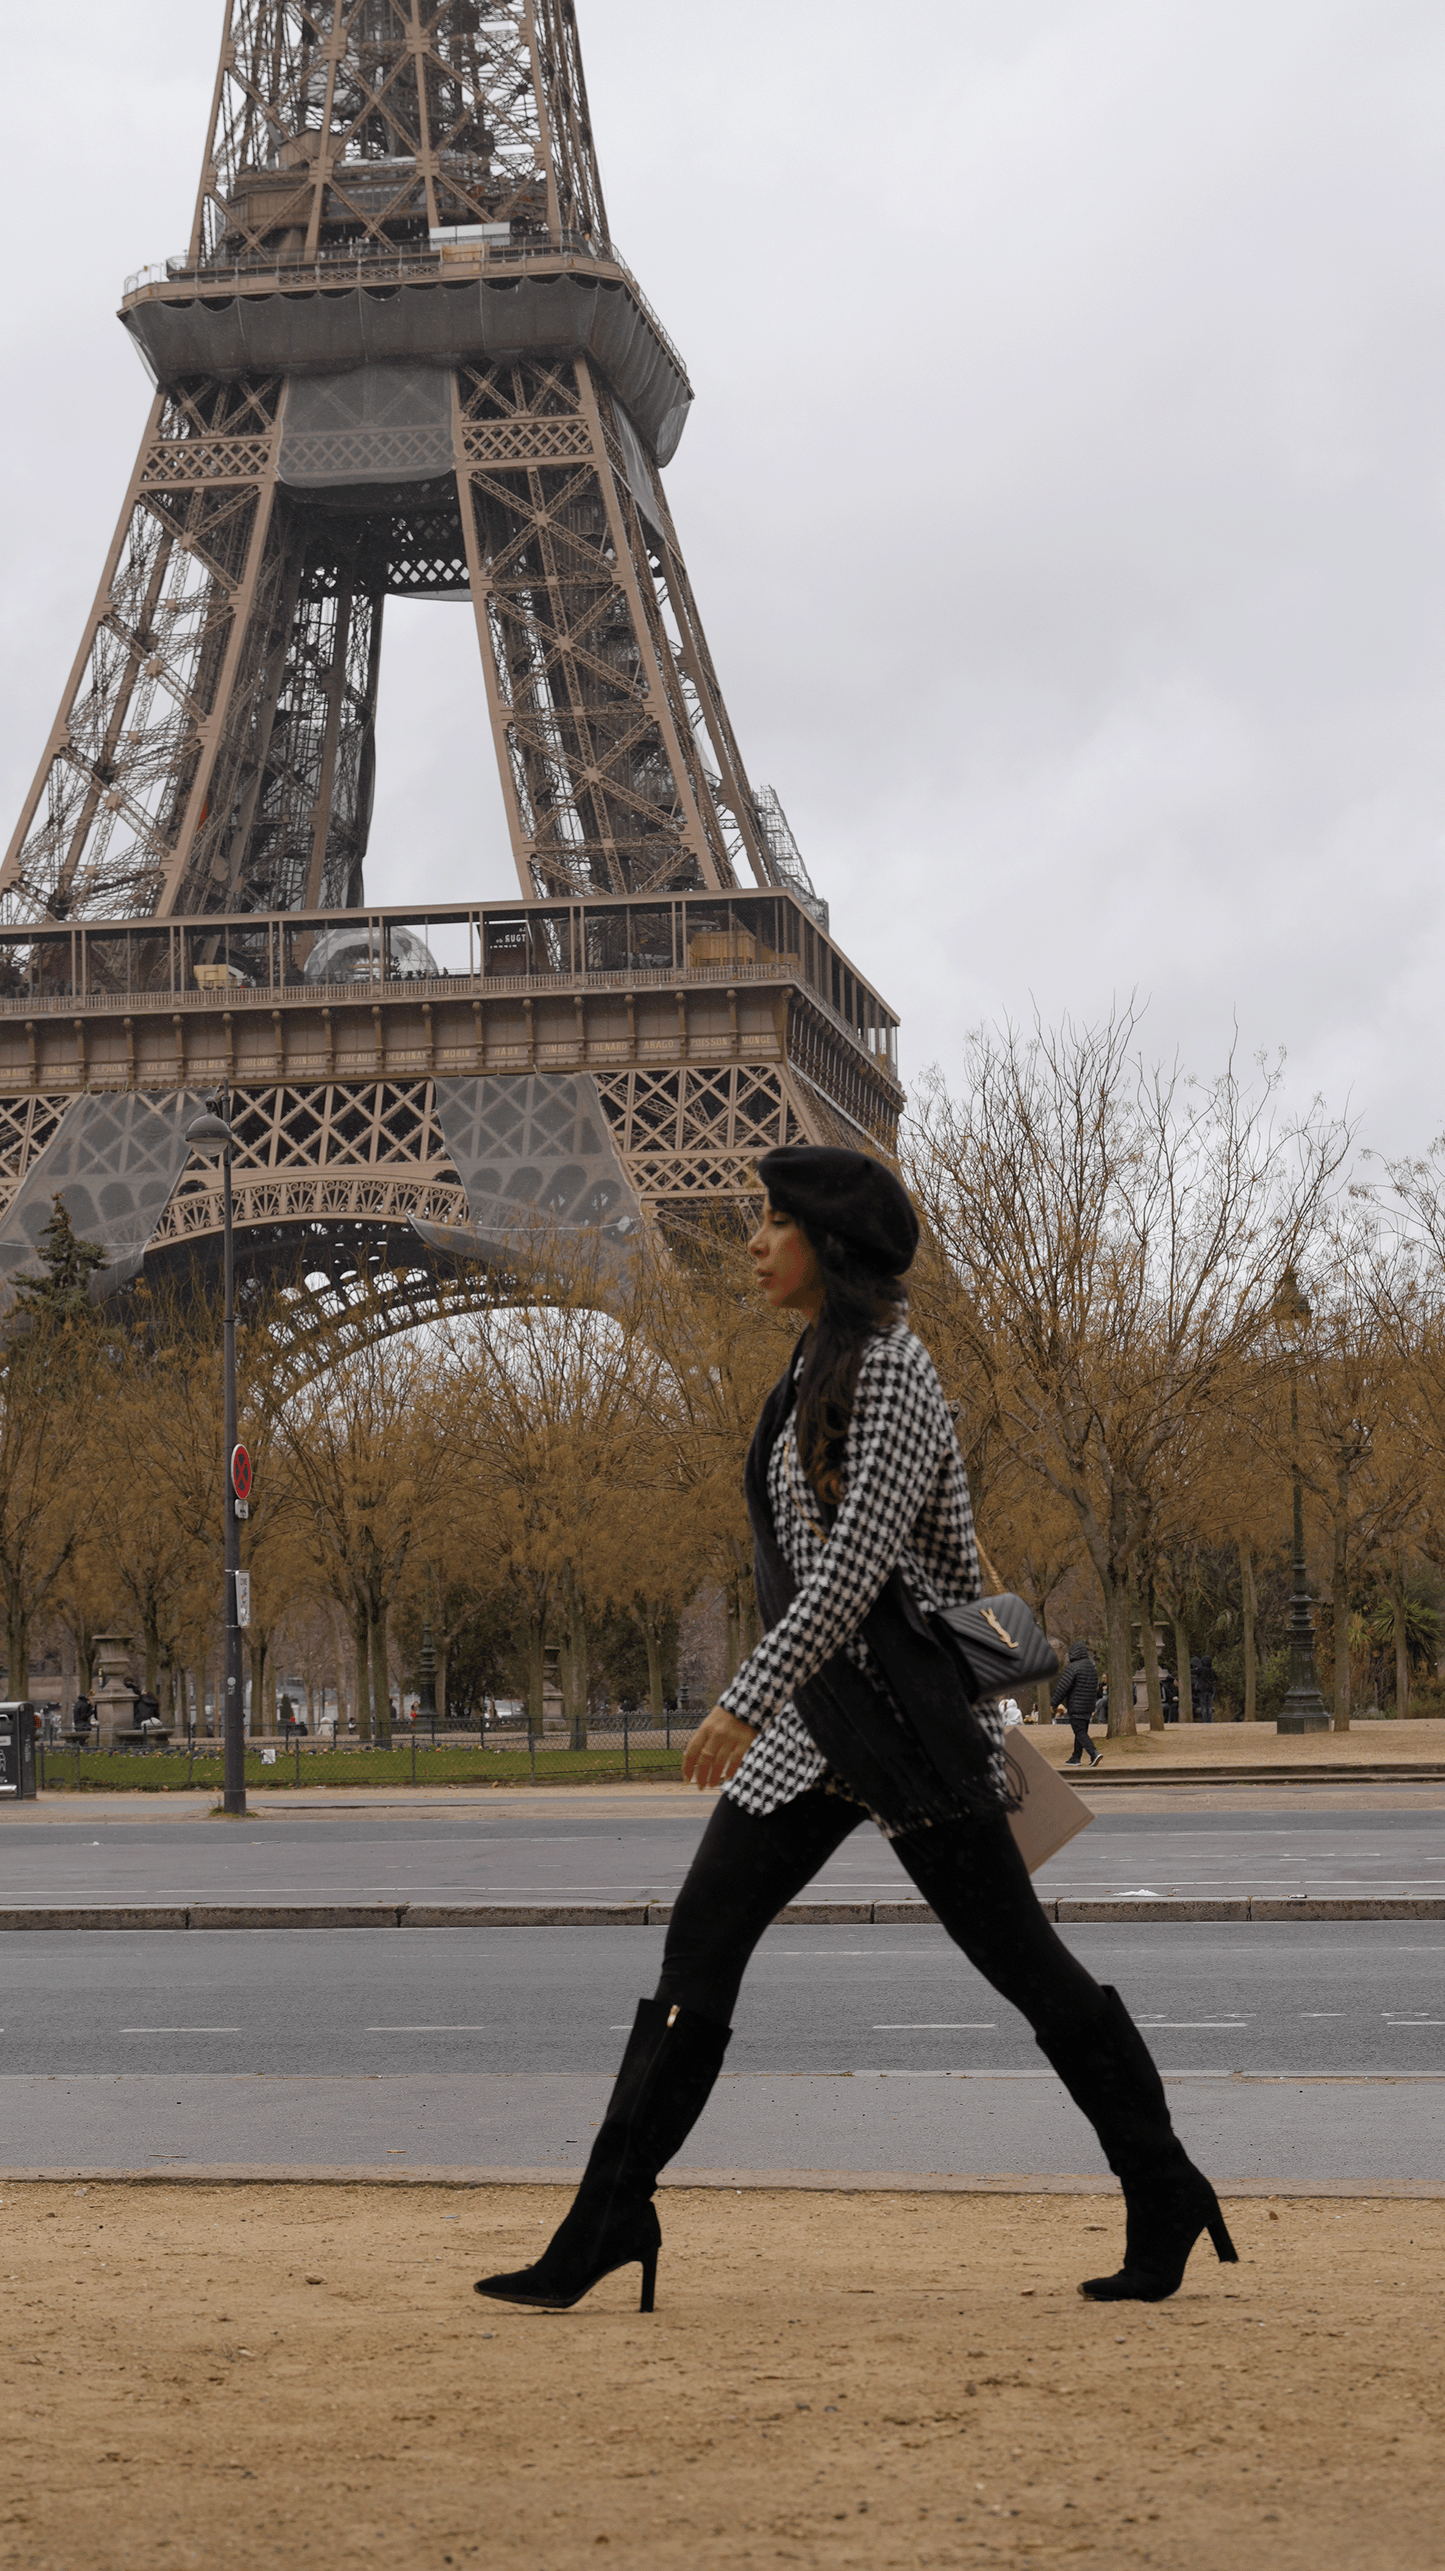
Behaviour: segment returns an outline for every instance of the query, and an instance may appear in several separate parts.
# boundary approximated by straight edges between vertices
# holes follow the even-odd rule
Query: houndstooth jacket
[[[809,1735],[791,1695],[840,1649],[886,1698],[886,1683],[858,1630],[895,1566],[924,1610],[980,1596],[981,1582],[967,1482],[952,1422],[931,1360],[919,1339],[901,1321],[869,1338],[861,1358],[844,1461],[844,1496],[829,1532],[821,1527],[817,1500],[802,1472],[793,1414],[774,1446],[767,1471],[774,1528],[798,1591],[781,1620],[760,1641],[718,1702],[759,1734],[724,1793],[750,1814],[767,1815],[819,1783],[846,1792]],[[992,1707],[979,1714],[1002,1748],[1002,1722]]]

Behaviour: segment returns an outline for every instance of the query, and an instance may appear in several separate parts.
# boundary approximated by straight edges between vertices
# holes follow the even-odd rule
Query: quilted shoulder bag
[[[1053,1676],[1060,1666],[1058,1658],[1025,1601],[1012,1592],[970,1602],[950,1604],[934,1611],[933,1623],[942,1628],[966,1667],[976,1696],[982,1699]]]

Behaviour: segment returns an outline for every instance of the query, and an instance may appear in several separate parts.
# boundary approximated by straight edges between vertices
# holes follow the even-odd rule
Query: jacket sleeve
[[[785,1615],[760,1641],[718,1702],[742,1720],[760,1726],[857,1631],[905,1549],[913,1522],[936,1474],[940,1453],[954,1435],[928,1360],[915,1341],[900,1347],[890,1335],[871,1342],[860,1370],[847,1449],[845,1495],[820,1560],[800,1585]],[[798,1499],[808,1508],[811,1494],[802,1485]]]

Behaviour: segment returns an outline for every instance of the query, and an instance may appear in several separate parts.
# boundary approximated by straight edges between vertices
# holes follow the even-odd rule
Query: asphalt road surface
[[[584,2158],[637,1996],[651,1987],[663,1941],[658,1930],[519,1930],[23,1934],[0,1937],[0,2167],[96,2167],[266,2163],[566,2167]],[[1445,1926],[1370,1925],[1083,1928],[1065,1934],[1093,1971],[1119,1987],[1147,2030],[1186,2140],[1222,2179],[1382,2182],[1445,2177]],[[1095,2144],[1021,2025],[934,1928],[772,1930],[748,1978],[725,2078],[678,2167],[1088,2173],[1101,2167]]]
[[[32,1819],[15,1806],[0,1813],[0,1897],[8,1904],[229,1901],[506,1899],[588,1901],[666,1899],[679,1887],[708,1808],[679,1796],[675,1810],[559,1811],[476,1809],[266,1811],[233,1826],[203,1816],[162,1819]],[[1063,1896],[1152,1892],[1161,1895],[1445,1893],[1445,1810],[1332,1811],[1181,1812],[1177,1817],[1106,1809],[1035,1878],[1042,1893]],[[817,1898],[898,1898],[911,1889],[887,1842],[866,1822],[814,1881]]]

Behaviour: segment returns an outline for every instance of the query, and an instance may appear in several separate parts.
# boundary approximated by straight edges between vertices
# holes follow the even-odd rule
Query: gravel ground
[[[1242,2264],[1221,2269],[1202,2245],[1177,2298],[1160,2307],[1086,2305],[1077,2277],[1114,2265],[1123,2232],[1118,2197],[668,2190],[656,2315],[635,2312],[635,2270],[610,2280],[570,2316],[538,2316],[478,2302],[471,2277],[535,2253],[567,2199],[551,2188],[8,2184],[2,2205],[10,2396],[0,2555],[20,2571],[153,2571],[153,2566],[380,2566],[395,2571],[512,2563],[559,2571],[609,2560],[656,2571],[739,2565],[995,2566],[1029,2554],[1202,2571],[1244,2562],[1274,2571],[1412,2571],[1437,2562],[1445,2416],[1436,2331],[1445,2261],[1445,2202],[1280,2198],[1228,2208]]]

